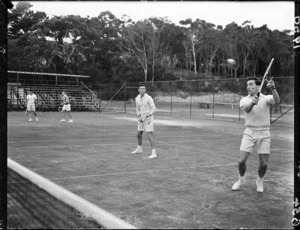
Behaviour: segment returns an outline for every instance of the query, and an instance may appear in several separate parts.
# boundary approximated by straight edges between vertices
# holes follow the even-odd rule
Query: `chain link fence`
[[[186,81],[159,81],[146,83],[147,93],[153,97],[157,108],[157,114],[177,116],[183,116],[199,118],[216,118],[220,119],[240,121],[244,119],[244,112],[240,110],[239,105],[240,99],[248,94],[246,86],[247,78],[231,78],[229,79],[210,79]],[[102,111],[121,112],[135,114],[135,105],[134,98],[139,94],[138,89],[138,83],[121,83],[115,84],[111,84],[101,85],[97,95],[101,100],[101,105]],[[281,118],[286,122],[293,124],[294,85],[294,77],[273,77],[281,99],[280,105],[271,107],[271,121]],[[262,92],[264,94],[271,94],[271,91],[264,86]]]

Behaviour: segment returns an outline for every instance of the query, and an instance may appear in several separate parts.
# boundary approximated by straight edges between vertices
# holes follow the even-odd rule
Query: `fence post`
[[[192,96],[190,92],[190,118],[192,115]]]
[[[100,85],[98,93],[99,93],[99,97],[98,95],[99,101],[99,114],[101,110],[101,100],[102,96],[101,91],[101,84],[98,85]]]
[[[172,89],[171,91],[171,97],[170,104],[171,114],[172,116]]]
[[[126,100],[127,96],[127,86],[125,81],[124,95],[124,113],[126,113],[126,106],[127,98]]]
[[[215,83],[215,79],[213,79],[213,97],[212,110],[212,118],[214,118],[214,103],[215,99],[214,101],[215,93],[214,95]]]

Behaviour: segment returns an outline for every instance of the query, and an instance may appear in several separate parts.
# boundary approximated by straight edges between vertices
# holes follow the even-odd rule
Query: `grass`
[[[143,154],[134,155],[130,153],[137,146],[135,115],[120,113],[107,113],[77,112],[73,113],[74,123],[59,123],[60,117],[58,113],[52,112],[39,113],[39,122],[27,122],[23,112],[8,112],[8,157],[23,165],[139,228],[196,228],[200,229],[233,228],[267,228],[292,229],[293,187],[293,126],[278,122],[271,126],[272,144],[268,170],[265,179],[265,193],[257,193],[255,185],[258,166],[258,157],[256,152],[251,153],[247,165],[246,185],[238,192],[231,191],[231,187],[238,177],[237,168],[238,153],[244,127],[243,122],[156,115],[155,135],[158,157],[151,160],[147,158],[151,153],[150,145],[145,134],[143,140]],[[8,223],[13,225],[13,213],[8,209]]]

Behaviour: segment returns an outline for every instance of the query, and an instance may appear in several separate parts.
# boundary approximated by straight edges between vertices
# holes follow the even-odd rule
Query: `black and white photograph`
[[[300,33],[299,17],[295,17],[295,3],[291,1],[7,1],[1,0],[0,7],[7,17],[7,33],[4,45],[0,44],[1,63],[6,64],[3,110],[7,116],[6,137],[0,137],[8,144],[0,150],[7,150],[6,189],[6,218],[0,225],[8,229],[270,229],[293,229],[300,225],[300,198],[294,196],[295,182],[294,128],[295,83],[295,49],[300,48],[299,39],[295,38],[295,32]]]

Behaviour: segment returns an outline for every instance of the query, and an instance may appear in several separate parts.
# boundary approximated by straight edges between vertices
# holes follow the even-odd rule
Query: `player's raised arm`
[[[280,103],[280,97],[277,91],[275,86],[275,82],[273,80],[273,76],[268,82],[267,84],[267,88],[271,89],[273,97],[274,102],[276,105]]]

